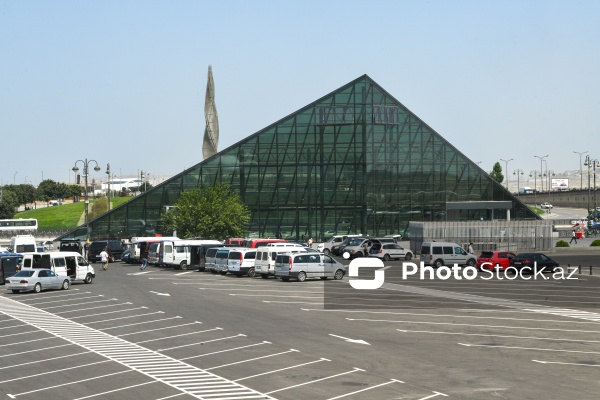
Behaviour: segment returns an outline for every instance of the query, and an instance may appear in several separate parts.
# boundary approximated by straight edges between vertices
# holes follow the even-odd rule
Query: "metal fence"
[[[490,250],[528,251],[526,250],[545,251],[553,249],[553,224],[551,220],[518,220],[512,221],[501,220],[495,221],[445,222],[410,222],[409,226],[410,236],[410,248],[419,251],[424,241],[441,241],[454,242],[461,245],[465,248],[472,240],[475,252]]]

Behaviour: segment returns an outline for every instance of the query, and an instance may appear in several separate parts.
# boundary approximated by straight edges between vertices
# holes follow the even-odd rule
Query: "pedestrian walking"
[[[106,246],[103,251],[100,254],[102,265],[103,270],[107,270],[108,266],[109,258],[108,251],[107,253],[108,248]]]
[[[144,270],[148,267],[147,266],[148,261],[146,256],[144,255],[141,260],[142,261],[142,265],[140,266],[140,270]]]
[[[311,237],[310,236],[307,242],[308,247],[311,248],[313,243],[313,238]]]
[[[467,249],[467,253],[470,254],[474,254],[473,242],[471,241],[470,241]]]
[[[570,242],[568,243],[572,243],[574,240],[576,245],[577,243],[577,237],[576,232],[574,229],[572,232],[572,236]]]

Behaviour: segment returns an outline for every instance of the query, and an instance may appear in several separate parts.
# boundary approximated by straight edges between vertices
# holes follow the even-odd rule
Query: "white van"
[[[200,268],[201,264],[205,262],[206,252],[210,247],[221,245],[222,242],[215,240],[170,240],[161,242],[158,251],[158,264],[179,269],[193,269]]]
[[[19,254],[36,252],[37,247],[34,235],[16,235],[18,236],[11,237],[10,246],[9,246],[12,250],[13,253],[19,253]]]
[[[304,282],[308,278],[315,278],[328,279],[326,278],[342,279],[346,272],[346,267],[328,255],[321,253],[309,252],[304,254],[292,253],[282,253],[277,256],[275,266],[275,276],[285,281],[292,279],[296,279],[300,282]]]
[[[476,266],[477,257],[473,254],[469,254],[458,244],[451,242],[423,242],[421,247],[420,260],[426,265],[432,265],[436,267],[447,266],[451,266],[455,264],[459,265]]]
[[[58,275],[66,275],[70,277],[72,281],[82,281],[87,284],[91,283],[95,277],[95,272],[93,268],[83,256],[77,252],[48,252],[44,253],[31,253],[23,255],[23,268],[29,268],[40,269],[38,268],[50,269]]]
[[[257,253],[257,249],[245,248],[231,248],[228,257],[228,263],[227,268],[229,273],[239,276],[246,275],[246,274],[250,277],[255,277],[255,258]]]
[[[277,254],[288,252],[298,253],[303,252],[308,252],[307,248],[299,244],[287,243],[271,243],[266,246],[255,249],[257,250],[255,262],[255,274],[259,274],[262,278],[266,279],[270,275],[274,275],[274,268]]]

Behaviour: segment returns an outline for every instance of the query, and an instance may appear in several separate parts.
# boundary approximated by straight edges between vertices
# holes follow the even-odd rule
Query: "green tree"
[[[15,211],[18,207],[19,203],[18,198],[12,190],[5,185],[2,189],[2,200],[0,203],[0,219],[10,219],[14,217]]]
[[[493,167],[492,172],[491,170],[490,175],[497,183],[502,183],[504,179],[504,176],[502,172],[502,168],[500,164],[500,162],[496,162]]]
[[[239,237],[244,236],[246,226],[250,219],[250,212],[247,206],[243,203],[239,194],[233,191],[229,185],[219,183],[212,186],[204,186],[183,192],[171,210],[162,215],[160,223],[165,227],[165,231],[171,231],[176,230],[179,237],[200,237],[204,239],[216,239],[220,240],[230,237]]]
[[[50,179],[48,179],[41,182],[37,189],[37,199],[47,202],[52,199],[56,199],[60,197],[59,194],[60,192],[58,183]]]

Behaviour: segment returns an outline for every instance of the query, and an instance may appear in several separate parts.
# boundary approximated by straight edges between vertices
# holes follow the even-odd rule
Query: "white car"
[[[33,291],[38,293],[46,289],[61,289],[65,290],[69,289],[71,282],[70,277],[65,275],[58,275],[50,269],[40,268],[42,269],[26,269],[24,268],[13,276],[5,279],[5,288],[15,293],[22,291]]]
[[[539,206],[543,209],[552,209],[553,207],[550,203],[544,202],[546,203],[543,203]]]
[[[374,257],[380,258],[388,262],[391,259],[399,259],[411,260],[414,256],[413,252],[409,249],[405,249],[401,246],[397,244],[393,243],[383,243],[379,244],[374,244],[369,255],[369,256]]]

